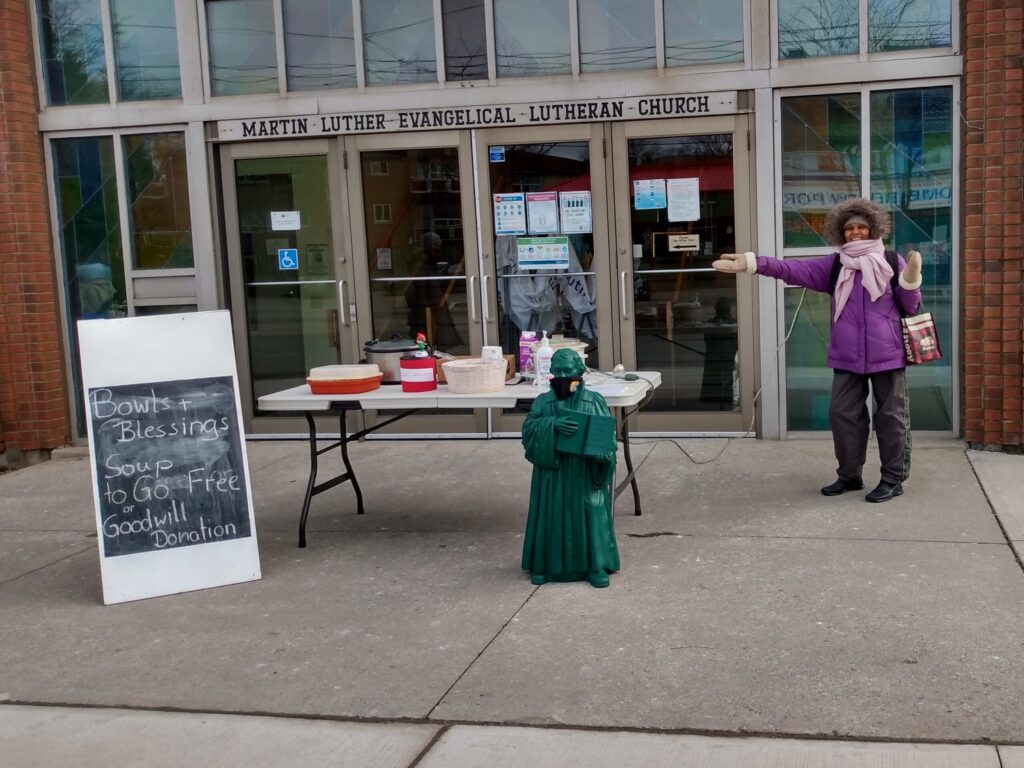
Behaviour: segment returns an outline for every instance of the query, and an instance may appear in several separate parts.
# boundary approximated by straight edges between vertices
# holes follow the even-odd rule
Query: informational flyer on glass
[[[643,180],[634,180],[634,206],[636,210],[644,210],[661,209],[666,207],[666,187],[664,179],[645,179]]]
[[[518,265],[520,270],[533,269],[569,269],[569,260],[568,236],[556,237],[536,238],[530,237],[517,239]]]
[[[591,195],[590,191],[559,192],[559,199],[561,226],[561,233],[566,234],[588,233],[592,232],[592,218]]]
[[[668,180],[667,185],[668,209],[668,221],[694,221],[699,220],[699,182],[697,178],[678,178]]]
[[[529,234],[558,234],[558,201],[556,192],[535,192],[526,194],[526,200],[528,227]]]
[[[509,235],[525,235],[527,231],[525,197],[524,193],[493,194],[493,200],[495,227],[496,236]]]

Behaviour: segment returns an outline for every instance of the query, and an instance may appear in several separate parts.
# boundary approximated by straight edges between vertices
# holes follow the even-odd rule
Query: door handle
[[[489,301],[489,292],[488,288],[490,276],[485,274],[482,279],[482,285],[483,289],[482,296],[483,319],[486,323],[490,320]]]
[[[469,276],[469,286],[468,295],[470,314],[470,318],[473,323],[478,322],[476,304],[476,292],[475,288],[477,279],[475,275]]]
[[[346,280],[339,280],[338,285],[339,312],[341,319],[342,325],[346,327],[350,326],[350,315],[346,295]]]
[[[628,320],[629,316],[627,301],[626,285],[627,279],[627,272],[624,270],[620,272],[620,291],[621,315],[623,319]]]

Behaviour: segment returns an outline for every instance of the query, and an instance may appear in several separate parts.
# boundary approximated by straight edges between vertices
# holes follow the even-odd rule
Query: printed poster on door
[[[528,231],[530,235],[545,234],[558,234],[558,201],[556,192],[526,193],[526,200],[528,227]]]
[[[667,204],[666,199],[666,188],[664,179],[644,179],[633,181],[634,204],[635,210],[652,210],[665,208]]]
[[[559,192],[559,200],[561,227],[561,233],[567,234],[592,233],[591,192],[583,191]]]
[[[667,188],[668,218],[670,222],[681,221],[696,221],[700,219],[699,206],[699,182],[697,178],[679,178],[667,180]]]
[[[527,231],[525,196],[523,193],[493,194],[493,205],[496,236],[511,235],[525,235]]]

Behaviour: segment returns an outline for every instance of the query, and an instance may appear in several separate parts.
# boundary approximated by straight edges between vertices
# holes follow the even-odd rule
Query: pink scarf
[[[838,319],[853,290],[855,272],[860,271],[862,275],[862,286],[868,291],[870,299],[873,303],[885,293],[886,286],[894,274],[884,255],[884,246],[881,239],[876,240],[856,240],[840,246],[840,260],[842,265],[835,288],[835,301],[836,305],[834,321]]]

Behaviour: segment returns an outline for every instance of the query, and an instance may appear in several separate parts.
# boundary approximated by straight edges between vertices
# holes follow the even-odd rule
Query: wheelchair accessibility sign
[[[290,248],[277,250],[278,258],[279,270],[298,270],[298,249]]]

